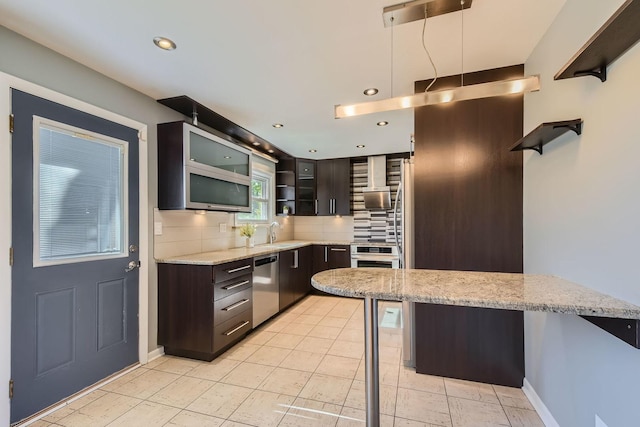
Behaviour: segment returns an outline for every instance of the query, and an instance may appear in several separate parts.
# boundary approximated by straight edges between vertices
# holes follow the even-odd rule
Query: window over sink
[[[255,161],[252,169],[251,188],[251,213],[237,213],[237,223],[268,223],[273,216],[274,174],[272,169]]]

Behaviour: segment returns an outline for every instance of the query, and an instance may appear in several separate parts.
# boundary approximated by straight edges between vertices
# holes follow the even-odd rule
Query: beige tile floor
[[[36,422],[34,426],[254,426],[364,426],[365,412],[363,350],[363,317],[361,300],[309,295],[297,305],[257,329],[240,343],[210,363],[168,356],[161,357],[129,373]],[[400,329],[381,327],[379,332],[380,354],[380,391],[381,425],[386,426],[543,426],[542,422],[521,390],[418,374],[402,365]],[[381,302],[380,307],[380,322],[387,308],[400,307],[398,303]]]

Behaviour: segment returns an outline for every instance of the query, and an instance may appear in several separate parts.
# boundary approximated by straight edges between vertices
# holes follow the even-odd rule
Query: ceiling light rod
[[[461,10],[460,0],[416,0],[389,6],[383,8],[383,19],[385,27],[394,26],[427,18],[431,18],[436,16],[459,11]],[[471,7],[472,0],[465,0],[463,7],[466,9]]]
[[[335,119],[369,114],[445,103],[459,101],[515,94],[519,94],[537,91],[541,88],[538,74],[534,76],[504,80],[447,89],[419,93],[414,95],[397,97],[376,101],[347,105],[335,105]]]

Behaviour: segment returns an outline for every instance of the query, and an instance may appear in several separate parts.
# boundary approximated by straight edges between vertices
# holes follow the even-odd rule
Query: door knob
[[[140,267],[140,261],[131,261],[128,264],[128,266],[125,270],[125,272],[130,272]]]

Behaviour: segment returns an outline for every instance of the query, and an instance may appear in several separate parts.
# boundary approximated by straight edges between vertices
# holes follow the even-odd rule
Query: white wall
[[[608,69],[608,79],[604,84],[592,76],[553,82],[553,76],[620,6],[624,0],[569,0],[525,64],[526,74],[541,74],[542,91],[525,96],[525,134],[542,122],[580,118],[585,119],[582,137],[570,133],[546,146],[542,157],[535,153],[525,154],[524,173],[524,272],[553,274],[636,304],[640,306],[640,271],[638,264],[640,233],[640,127],[636,124],[640,118],[640,46],[634,47]],[[596,413],[609,427],[640,425],[640,352],[576,316],[527,313],[525,317],[525,343],[526,377],[561,427],[593,426]]]

